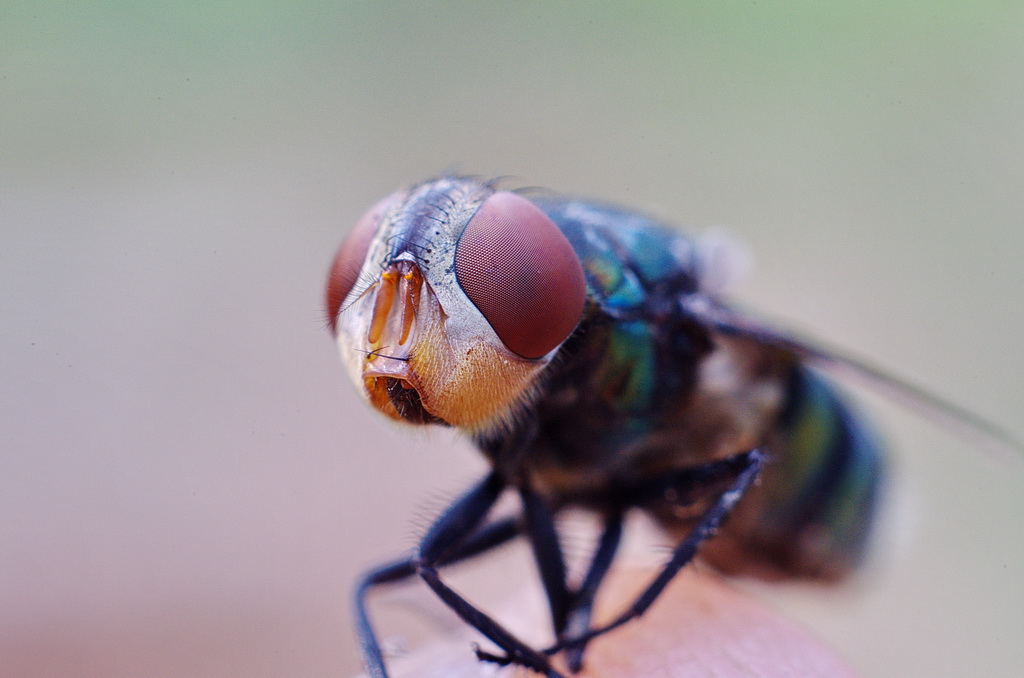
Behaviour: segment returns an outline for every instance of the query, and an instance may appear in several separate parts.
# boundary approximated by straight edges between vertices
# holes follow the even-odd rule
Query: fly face
[[[538,208],[520,196],[473,181],[446,177],[393,195],[377,204],[361,219],[343,243],[333,263],[327,287],[329,320],[350,375],[372,405],[389,416],[412,423],[439,423],[482,432],[509,422],[536,391],[537,376],[581,320],[587,287],[579,260],[559,228]]]

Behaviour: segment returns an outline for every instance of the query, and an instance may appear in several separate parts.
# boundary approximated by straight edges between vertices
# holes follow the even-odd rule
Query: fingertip
[[[766,604],[742,592],[718,575],[692,568],[679,574],[644,616],[589,643],[583,669],[576,678],[721,678],[758,676],[764,678],[856,678],[856,673],[838,654],[798,624]],[[468,632],[439,640],[389,664],[393,678],[528,678],[539,675],[520,667],[500,667],[478,661],[470,648],[475,636]],[[627,605],[655,573],[649,569],[622,568],[612,571],[598,599],[598,621],[609,619]],[[512,602],[495,613],[512,630],[545,624],[547,619],[524,618],[516,607],[514,591]],[[563,658],[555,657],[554,666],[567,674]]]
[[[691,569],[679,575],[645,616],[594,642],[587,655],[587,671],[579,675],[589,678],[637,678],[644,677],[685,678],[757,676],[761,678],[855,678],[856,674],[840,656],[805,629],[766,604],[740,591],[716,574]],[[651,572],[619,572],[608,582],[612,595],[629,600],[651,577]]]

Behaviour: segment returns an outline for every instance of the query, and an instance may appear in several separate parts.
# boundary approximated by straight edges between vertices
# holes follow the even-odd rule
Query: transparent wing
[[[817,341],[804,338],[795,333],[778,330],[770,324],[755,317],[720,305],[704,295],[691,295],[680,300],[682,307],[689,315],[720,332],[750,337],[764,344],[788,351],[804,360],[824,366],[832,373],[858,381],[921,416],[942,425],[953,432],[1000,456],[1024,453],[1024,442],[985,418],[949,400],[942,398],[867,363]]]

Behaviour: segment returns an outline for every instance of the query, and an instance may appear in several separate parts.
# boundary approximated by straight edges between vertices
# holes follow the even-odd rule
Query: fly
[[[525,666],[549,678],[561,678],[548,657],[563,650],[571,672],[581,669],[587,642],[645,613],[674,575],[699,554],[721,572],[766,578],[841,579],[861,561],[885,472],[881,446],[871,427],[812,364],[852,372],[909,404],[1000,446],[1019,449],[1022,445],[981,418],[833,351],[826,351],[727,306],[714,293],[707,262],[693,240],[636,213],[586,201],[497,190],[493,182],[445,176],[396,193],[376,204],[346,237],[332,265],[326,292],[329,323],[351,377],[373,407],[399,421],[455,427],[466,432],[492,465],[489,473],[445,511],[424,536],[413,556],[366,572],[356,588],[355,613],[365,662],[372,678],[387,678],[386,664],[367,611],[366,596],[374,586],[417,575],[460,617],[500,648],[501,655],[476,651],[481,660]],[[529,540],[549,604],[556,640],[547,648],[530,647],[449,587],[438,573],[441,566],[476,555],[519,536]],[[624,613],[601,627],[590,624],[594,597],[615,556],[626,512],[644,510],[678,541],[662,570]],[[585,507],[597,515],[604,529],[579,587],[569,585],[554,517],[568,507]],[[510,519],[488,518],[493,505],[508,490],[519,494],[522,513]]]

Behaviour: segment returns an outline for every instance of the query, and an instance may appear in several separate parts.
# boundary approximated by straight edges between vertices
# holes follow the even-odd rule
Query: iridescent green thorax
[[[595,487],[615,483],[629,484],[633,478],[649,473],[649,469],[629,466],[651,446],[663,446],[658,434],[681,408],[692,386],[697,358],[706,348],[703,335],[697,328],[680,326],[676,302],[681,295],[696,291],[694,250],[689,240],[644,217],[611,208],[573,201],[536,201],[564,232],[580,259],[587,281],[587,307],[579,330],[567,341],[546,374],[542,394],[525,418],[538,429],[538,450],[532,456],[540,463],[558,463],[561,472],[580,478],[592,476]]]
[[[679,367],[679,360],[692,363],[696,355],[685,336],[663,322],[673,318],[672,304],[681,296],[698,290],[696,251],[690,239],[646,217],[614,208],[576,201],[539,203],[565,233],[580,259],[588,282],[588,296],[591,307],[590,327],[584,322],[584,332],[594,332],[599,325],[605,333],[601,354],[596,360],[593,383],[607,403],[620,413],[650,417],[659,407],[657,400],[667,403],[686,382],[672,372]]]

